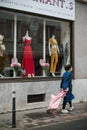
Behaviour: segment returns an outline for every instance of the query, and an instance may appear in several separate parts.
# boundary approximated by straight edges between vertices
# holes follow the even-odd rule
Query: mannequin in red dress
[[[32,77],[30,76],[34,77],[35,73],[34,68],[34,63],[32,50],[31,46],[30,46],[32,42],[32,38],[29,36],[28,31],[26,31],[26,35],[23,37],[24,45],[25,43],[23,56],[22,63],[22,67],[25,71],[26,73],[26,77]]]

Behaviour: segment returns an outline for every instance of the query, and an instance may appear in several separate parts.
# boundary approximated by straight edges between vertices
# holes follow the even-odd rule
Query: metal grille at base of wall
[[[27,103],[40,102],[46,101],[45,100],[45,94],[35,94],[33,95],[27,95]]]

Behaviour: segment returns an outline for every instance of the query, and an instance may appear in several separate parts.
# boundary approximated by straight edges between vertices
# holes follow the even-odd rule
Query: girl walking
[[[75,97],[74,96],[72,93],[72,66],[69,64],[65,66],[65,74],[64,72],[63,76],[60,87],[61,87],[61,90],[66,91],[66,95],[64,96],[63,100],[62,113],[68,113],[69,111],[73,110],[72,101]],[[66,110],[66,106],[68,102],[70,107],[68,112],[67,108]]]

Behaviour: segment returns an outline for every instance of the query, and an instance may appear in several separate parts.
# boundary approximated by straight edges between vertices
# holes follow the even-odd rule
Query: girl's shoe
[[[71,111],[75,108],[73,106],[69,108],[69,111]]]
[[[64,109],[63,108],[61,112],[65,114],[69,113],[68,112],[68,110]]]

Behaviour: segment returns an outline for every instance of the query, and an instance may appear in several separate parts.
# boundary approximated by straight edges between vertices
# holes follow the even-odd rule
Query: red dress
[[[30,45],[31,45],[32,39],[31,38],[29,39],[25,38],[24,41],[25,44],[24,49],[23,57],[22,62],[22,67],[26,72],[26,76],[27,78],[30,74],[31,76],[35,75],[34,68],[34,63],[33,56],[32,49]]]

